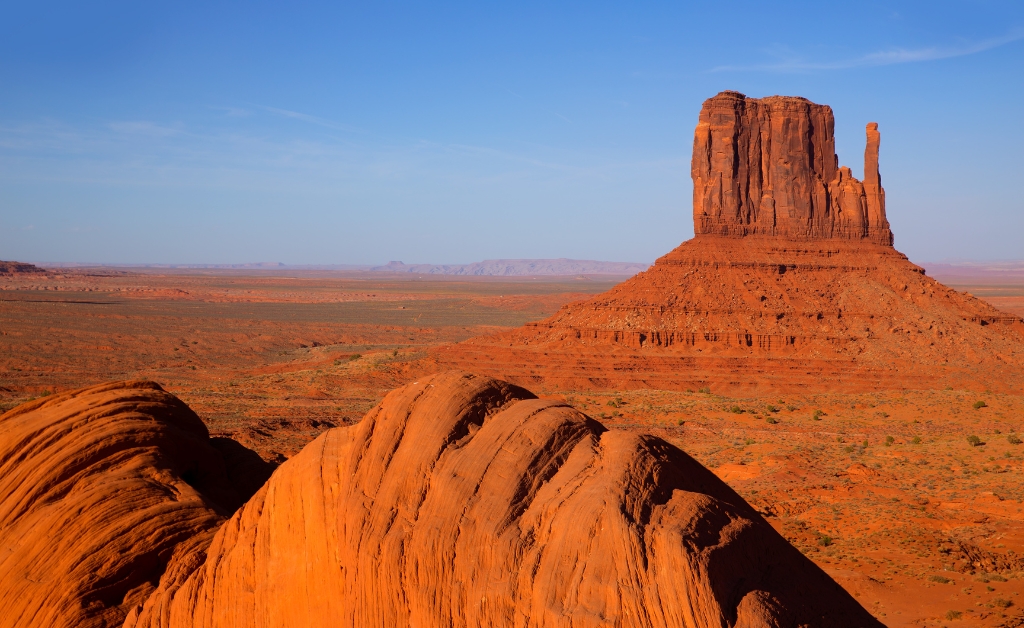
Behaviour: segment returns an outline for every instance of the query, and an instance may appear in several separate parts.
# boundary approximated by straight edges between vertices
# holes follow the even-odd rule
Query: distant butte
[[[437,350],[436,356],[442,367],[464,369],[548,389],[654,388],[679,390],[709,387],[734,393],[776,390],[827,390],[842,392],[909,387],[1011,388],[1024,383],[1024,320],[938,283],[894,248],[878,169],[879,125],[868,123],[864,182],[857,180],[835,157],[832,109],[797,97],[748,98],[736,92],[724,92],[704,102],[696,129],[692,161],[694,237],[656,261],[655,265],[606,293],[566,306],[547,320]]]
[[[46,272],[45,269],[36,266],[32,264],[13,261],[6,261],[0,260],[0,276],[6,276],[24,274],[42,274]]]

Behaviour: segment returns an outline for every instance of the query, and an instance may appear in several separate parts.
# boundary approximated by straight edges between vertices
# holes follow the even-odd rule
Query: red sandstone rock
[[[607,429],[567,405],[538,399],[526,390],[488,378],[449,372],[429,377],[393,392],[358,425],[329,430],[278,469],[266,486],[217,533],[199,568],[174,564],[142,611],[129,617],[125,628],[242,626],[455,627],[497,626],[633,627],[650,626],[880,626],[839,586],[775,532],[748,504],[700,464],[660,438]]]
[[[32,264],[13,261],[4,261],[0,260],[0,276],[26,274],[46,274],[45,270]]]
[[[519,384],[564,390],[637,388],[694,389],[709,386],[733,393],[802,389],[854,392],[886,387],[978,387],[978,372],[988,375],[985,385],[1009,391],[1024,384],[1024,320],[938,283],[893,248],[878,171],[878,124],[868,124],[863,184],[835,160],[832,109],[797,97],[750,98],[726,91],[704,102],[695,134],[692,170],[694,185],[694,237],[658,260],[655,265],[606,293],[565,307],[550,318],[518,329],[441,348],[434,353],[442,366],[504,378]]]
[[[797,97],[748,98],[736,92],[725,91],[704,102],[695,134],[691,173],[694,183],[694,221],[696,234],[740,235],[763,234],[794,238],[831,238],[864,239],[889,246],[893,239],[884,211],[884,196],[878,175],[878,131],[875,122],[868,126],[868,142],[865,158],[866,185],[838,167],[833,135],[834,121],[831,108]]]
[[[151,382],[129,382],[103,385],[48,397],[23,405],[0,416],[0,627],[120,627],[127,612],[147,599],[173,555],[199,555],[217,527],[263,483],[270,471],[253,453],[226,439],[210,439],[203,423],[186,405]]]

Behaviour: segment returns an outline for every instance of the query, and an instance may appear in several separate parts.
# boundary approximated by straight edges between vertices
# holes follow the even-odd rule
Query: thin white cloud
[[[312,124],[335,130],[350,132],[362,132],[363,129],[349,125],[339,123],[329,120],[298,112],[268,106],[256,105],[260,108],[271,113],[288,118],[298,120]]]
[[[938,60],[971,55],[989,50],[1024,39],[1024,29],[1016,29],[1005,35],[949,47],[941,47],[933,46],[915,49],[895,48],[871,53],[852,59],[828,62],[809,62],[796,57],[773,63],[749,65],[718,66],[708,72],[745,72],[754,71],[788,73],[806,72],[822,70],[834,70],[881,66]]]
[[[224,112],[229,117],[246,117],[251,114],[248,110],[241,108],[229,106],[211,106],[208,108],[215,110]]]
[[[144,121],[122,121],[109,123],[108,127],[117,133],[136,134],[161,137],[165,137],[178,134],[181,130],[164,126],[152,122]]]

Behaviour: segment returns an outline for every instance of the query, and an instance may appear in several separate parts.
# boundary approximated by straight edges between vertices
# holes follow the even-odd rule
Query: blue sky
[[[692,235],[690,161],[693,129],[703,100],[726,88],[752,95],[800,95],[834,107],[839,160],[861,175],[865,122],[880,122],[881,170],[897,247],[916,261],[1024,258],[1024,208],[1020,156],[1024,141],[1024,5],[1018,1],[868,2],[848,3],[619,3],[279,3],[3,3],[0,7],[0,259],[59,262],[231,263],[265,261],[306,264],[408,262],[459,263],[491,258],[563,257],[650,262]]]

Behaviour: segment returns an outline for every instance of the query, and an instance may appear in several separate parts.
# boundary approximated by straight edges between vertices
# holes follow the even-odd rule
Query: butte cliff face
[[[235,476],[247,467],[242,457],[219,454],[196,417],[179,401],[150,384],[111,385],[66,395],[55,403],[18,408],[0,418],[3,472],[0,481],[0,608],[0,626],[243,627],[248,626],[441,627],[670,627],[881,626],[850,595],[792,546],[721,480],[680,450],[657,437],[606,428],[565,403],[541,399],[509,383],[463,373],[433,375],[391,393],[357,425],[328,430],[285,464],[228,520],[223,519],[243,496]]]
[[[868,124],[864,183],[853,177],[849,168],[839,166],[835,151],[833,114],[831,108],[797,97],[748,98],[736,92],[725,91],[704,102],[695,132],[692,159],[694,229],[696,234],[738,235],[760,234],[800,239],[853,238],[891,246],[893,239],[885,213],[884,195],[878,171],[879,135],[876,122]]]
[[[835,159],[832,109],[796,97],[752,99],[734,92],[724,92],[704,102],[695,134],[692,164],[694,235],[643,272],[605,293],[567,306],[546,320],[492,336],[476,338],[435,352],[441,365],[506,378],[519,384],[568,390],[637,388],[692,389],[706,386],[735,393],[775,390],[821,390],[853,392],[888,387],[978,387],[982,371],[1009,390],[1024,383],[1024,322],[977,299],[942,286],[893,248],[878,168],[879,136],[876,123],[868,124],[864,182],[859,181]]]

